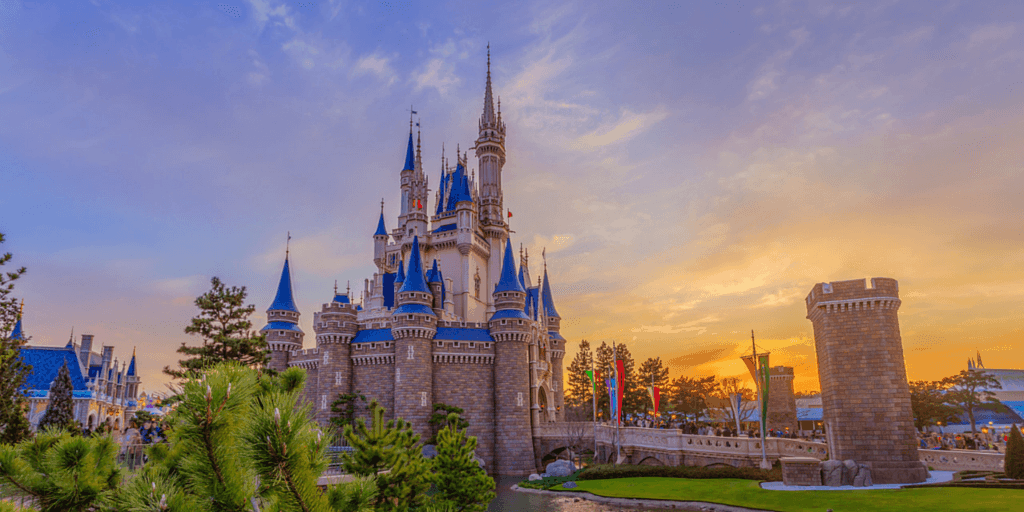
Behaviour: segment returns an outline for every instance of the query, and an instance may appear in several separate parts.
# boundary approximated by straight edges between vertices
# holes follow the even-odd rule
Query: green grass
[[[756,481],[733,479],[700,480],[696,479],[653,477],[577,481],[578,487],[570,491],[583,491],[606,497],[654,499],[684,501],[701,501],[783,512],[822,512],[831,508],[834,512],[857,511],[896,511],[915,512],[996,511],[1001,512],[1024,511],[1024,491],[1000,489],[950,488],[841,491],[770,491],[761,489]],[[550,490],[569,491],[556,486]]]

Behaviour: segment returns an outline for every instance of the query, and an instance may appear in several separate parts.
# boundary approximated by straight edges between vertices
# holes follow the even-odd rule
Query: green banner
[[[767,423],[768,401],[769,391],[770,369],[768,365],[768,355],[763,356],[759,356],[760,362],[760,376],[762,383],[762,400],[761,409],[763,430],[767,430]]]

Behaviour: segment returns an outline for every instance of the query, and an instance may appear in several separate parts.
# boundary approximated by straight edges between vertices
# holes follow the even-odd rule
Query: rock
[[[542,477],[538,474],[535,473],[530,475],[529,474],[528,481],[534,481],[542,479]]]
[[[436,457],[437,453],[436,445],[424,445],[421,452],[423,457],[429,459]]]
[[[473,458],[478,464],[479,468],[484,468],[485,464],[484,460],[474,454]]]
[[[564,477],[571,475],[576,469],[572,462],[565,460],[557,460],[547,465],[546,472],[549,476]]]
[[[549,474],[545,472],[540,474],[541,478],[546,478],[551,475],[549,475]]]
[[[868,487],[873,485],[871,474],[870,467],[864,464],[859,464],[857,470],[853,485],[856,487]]]
[[[831,460],[821,462],[822,481],[824,486],[838,487],[842,485],[843,464],[841,461]]]
[[[568,482],[564,482],[561,486],[566,489],[571,489],[576,488],[578,487],[576,483],[577,482],[569,481]]]
[[[856,474],[858,468],[858,464],[853,460],[848,459],[848,460],[843,461],[842,484],[840,485],[853,485]]]

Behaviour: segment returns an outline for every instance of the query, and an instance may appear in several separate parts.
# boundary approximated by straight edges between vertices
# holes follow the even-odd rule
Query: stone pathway
[[[761,487],[766,490],[781,491],[805,491],[866,490],[889,489],[898,489],[910,484],[878,484],[867,487],[839,486],[840,487],[824,486],[787,486],[781,482],[761,482]],[[951,481],[954,473],[953,471],[930,471],[931,476],[923,484],[939,483]]]

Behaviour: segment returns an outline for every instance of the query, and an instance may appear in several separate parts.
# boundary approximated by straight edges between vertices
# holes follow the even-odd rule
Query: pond
[[[583,500],[576,501],[572,498],[512,491],[510,487],[523,479],[518,477],[496,477],[497,488],[496,492],[497,496],[489,505],[487,512],[617,512],[637,509],[620,507]]]

